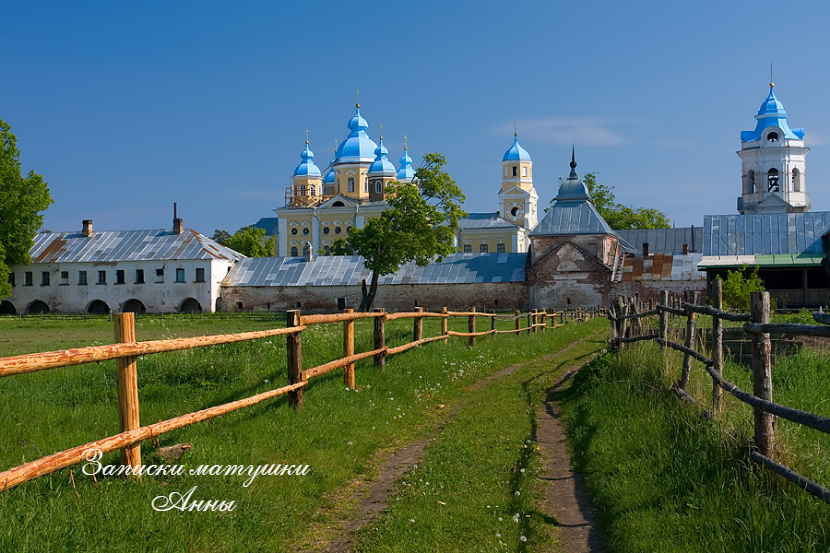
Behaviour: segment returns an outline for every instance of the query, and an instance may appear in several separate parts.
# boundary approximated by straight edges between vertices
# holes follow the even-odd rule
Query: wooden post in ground
[[[770,336],[767,332],[762,334],[753,334],[752,344],[753,391],[756,396],[772,402],[771,357],[771,347]],[[769,457],[774,451],[773,415],[754,408],[755,436],[755,441],[760,453]],[[751,292],[751,316],[754,323],[766,324],[770,323],[770,313],[769,292]]]
[[[579,322],[584,322],[584,319],[583,310],[580,306],[577,311],[578,315],[577,316]]]
[[[546,323],[547,314],[546,309],[543,309],[541,313],[541,328],[542,332],[545,332],[547,327],[546,328],[547,321]]]
[[[514,314],[515,320],[515,331],[519,331],[521,327],[521,320],[520,315],[521,317],[521,312],[517,309]],[[520,331],[515,334],[520,335]]]
[[[377,308],[373,310],[377,313],[383,314],[374,318],[374,350],[385,348],[385,323],[386,321],[385,310],[381,308]],[[381,371],[385,371],[385,365],[386,353],[382,352],[374,355],[374,363]]]
[[[658,316],[659,318],[659,337],[663,340],[667,340],[668,332],[668,313],[665,311],[660,311]],[[668,307],[668,290],[661,290],[658,305]],[[660,348],[661,353],[665,356],[667,347],[661,343]]]
[[[608,315],[610,324],[609,339],[609,351],[616,351],[617,347],[616,338],[617,340],[617,328],[616,313],[614,309],[614,305],[613,302],[609,308]]]
[[[286,335],[287,345],[287,361],[288,385],[296,384],[302,381],[302,347],[301,332]],[[302,408],[303,387],[289,392],[289,405],[296,409]],[[286,314],[287,316],[286,327],[292,327],[300,326],[300,310],[289,310]]]
[[[627,331],[628,320],[621,317],[629,314],[629,305],[631,304],[626,303],[626,299],[620,296],[617,300],[617,310],[619,321],[618,336],[625,339]],[[620,341],[621,350],[624,344]]]
[[[469,316],[468,321],[468,333],[476,333],[476,317],[474,314]],[[468,339],[468,347],[473,348],[475,345],[475,336],[469,336]],[[471,306],[471,312],[475,314],[476,308]]]
[[[712,335],[712,351],[713,369],[717,374],[722,376],[723,368],[723,323],[721,318],[717,316],[713,316]],[[713,307],[716,309],[722,309],[722,280],[716,277],[713,282]],[[713,392],[712,399],[713,413],[719,413],[721,408],[722,390],[718,383],[713,380]]]
[[[441,334],[444,336],[448,336],[448,316],[446,316],[441,318]],[[443,315],[447,315],[448,311],[448,307],[442,307],[441,312]],[[447,339],[445,337],[444,341],[445,345],[447,343]]]
[[[533,322],[533,316],[531,312],[530,311],[527,315],[527,334],[530,335],[533,331],[533,325],[532,320]]]
[[[423,331],[423,318],[416,315],[414,318],[413,341],[418,341],[422,339]],[[419,313],[423,312],[423,308],[419,307],[415,307],[415,312]]]
[[[343,322],[343,356],[348,357],[354,355],[354,320],[348,320]],[[355,366],[354,363],[344,366],[344,382],[345,386],[351,389],[355,389]],[[354,309],[347,308],[342,311],[345,313],[353,313]]]
[[[534,309],[533,312],[533,318],[532,316],[533,324],[533,334],[537,334],[538,332],[538,328],[537,326],[539,317],[538,313],[538,309]]]
[[[688,348],[694,348],[695,341],[694,339],[696,328],[696,312],[688,310],[690,311],[686,311],[687,323],[685,345]],[[684,355],[681,376],[677,385],[681,390],[685,391],[688,382],[692,358],[688,353]],[[694,293],[691,303],[696,303],[697,292]]]
[[[490,330],[492,331],[496,329],[496,317],[494,313],[494,316],[490,318],[491,323],[490,326],[491,327]]]
[[[136,357],[116,358],[116,367],[117,391],[119,410],[120,432],[130,431],[140,428],[136,362]],[[115,317],[115,341],[119,343],[130,343],[135,341],[134,313],[117,313]],[[121,449],[121,464],[129,466],[136,470],[141,467],[140,443]]]

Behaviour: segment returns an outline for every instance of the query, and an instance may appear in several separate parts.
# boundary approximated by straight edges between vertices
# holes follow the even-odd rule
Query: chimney
[[[649,244],[648,242],[644,242],[643,245],[643,257],[648,257],[649,255]]]
[[[174,234],[181,234],[183,229],[183,224],[182,219],[178,218],[177,213],[177,203],[174,203],[174,209],[173,230]]]
[[[313,249],[310,243],[306,242],[303,248],[303,258],[305,262],[309,262],[313,260],[314,258],[313,253]]]
[[[687,244],[683,244],[682,247],[682,251],[683,255],[688,255],[689,253],[689,245]]]
[[[93,221],[91,220],[83,220],[82,223],[82,234],[84,237],[88,237],[92,235],[93,229]]]

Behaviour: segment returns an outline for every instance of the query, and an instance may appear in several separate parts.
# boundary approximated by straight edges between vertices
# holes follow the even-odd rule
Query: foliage
[[[649,229],[670,228],[670,221],[664,213],[656,209],[643,207],[637,208],[616,203],[616,197],[613,191],[615,187],[597,183],[597,173],[586,173],[582,179],[588,190],[594,206],[612,229],[622,230],[633,229]]]
[[[340,239],[335,241],[331,250],[334,255],[344,255],[353,252],[365,258],[365,266],[373,272],[370,288],[366,290],[365,282],[360,311],[371,309],[376,293],[379,276],[395,273],[403,264],[414,261],[418,266],[424,266],[436,259],[440,260],[457,250],[452,243],[459,218],[467,216],[460,206],[466,197],[451,177],[442,169],[447,160],[439,153],[424,154],[424,164],[415,171],[415,179],[412,184],[392,182],[385,188],[390,208],[382,213],[380,217],[368,219],[363,229],[352,229],[346,240]]]
[[[241,227],[234,235],[226,237],[224,241],[224,245],[248,257],[265,257],[272,256],[274,251],[275,236],[265,241],[266,234],[264,229],[258,228],[251,226]],[[219,233],[228,234],[224,231],[217,230],[214,236],[218,235],[222,237]]]
[[[12,289],[8,282],[10,265],[25,264],[30,263],[29,251],[33,244],[33,239],[41,225],[43,220],[41,213],[47,209],[52,202],[47,183],[43,180],[43,176],[30,171],[27,177],[23,178],[15,136],[11,131],[11,127],[0,118],[0,297],[11,296]]]
[[[231,237],[230,233],[224,230],[216,229],[212,238],[213,240],[222,245],[225,245],[227,240]]]
[[[750,292],[765,291],[764,285],[758,274],[758,267],[754,267],[750,272],[746,264],[741,269],[728,272],[727,278],[723,283],[723,302],[729,308],[735,310],[748,311],[750,308]]]

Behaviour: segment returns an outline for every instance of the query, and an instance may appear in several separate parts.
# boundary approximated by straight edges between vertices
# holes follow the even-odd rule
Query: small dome
[[[336,156],[340,162],[371,161],[375,158],[373,154],[377,147],[376,143],[370,139],[366,132],[368,125],[366,120],[360,114],[359,105],[348,125],[350,133],[346,139],[340,145],[337,151]]]
[[[388,151],[383,144],[382,138],[381,136],[379,145],[375,150],[375,160],[370,167],[368,171],[368,175],[373,176],[379,175],[388,176],[396,176],[394,165],[387,159]]]
[[[506,151],[503,158],[503,161],[531,161],[529,154],[526,150],[519,145],[517,135],[514,135],[514,142],[511,148]]]
[[[414,177],[414,170],[412,167],[412,158],[408,154],[407,148],[405,147],[404,153],[399,161],[401,167],[396,176],[397,180],[404,182],[410,182]]]
[[[313,160],[314,156],[313,152],[309,149],[308,142],[306,142],[306,146],[301,155],[303,161],[300,163],[294,171],[293,176],[301,176],[320,177],[321,175],[320,169],[314,164]]]
[[[570,163],[570,173],[568,178],[562,182],[558,193],[555,199],[558,201],[567,200],[591,200],[590,195],[585,184],[581,180],[578,176],[576,170],[577,164],[575,161],[575,152],[572,152],[572,159]]]
[[[775,96],[773,87],[771,85],[769,94],[765,101],[762,104],[757,115],[760,116],[767,115],[782,116],[786,117],[788,115],[783,105],[777,97]]]

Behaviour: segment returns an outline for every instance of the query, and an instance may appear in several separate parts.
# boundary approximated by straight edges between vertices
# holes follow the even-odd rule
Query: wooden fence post
[[[533,312],[533,318],[532,316],[533,322],[533,334],[537,334],[538,332],[538,328],[537,326],[539,317],[538,313],[538,309],[534,309]]]
[[[490,318],[491,323],[490,327],[491,326],[490,330],[492,331],[496,329],[496,317],[494,314],[494,316]]]
[[[441,318],[441,334],[444,336],[448,336],[448,316],[446,316]],[[444,316],[448,314],[448,307],[442,307],[441,312]],[[447,339],[445,337],[444,341],[445,345],[447,343]]]
[[[474,314],[469,316],[468,325],[468,333],[476,333],[476,317]],[[475,345],[475,336],[470,336],[468,339],[468,347],[473,348]],[[471,312],[475,314],[476,308],[471,306]]]
[[[418,341],[422,339],[423,331],[423,318],[416,315],[414,318],[413,341]],[[424,312],[422,307],[416,307],[415,310],[418,313]]]
[[[531,312],[530,311],[527,315],[527,334],[530,335],[533,331],[532,320],[533,322],[533,316]]]
[[[343,356],[346,357],[354,355],[354,328],[355,324],[354,320],[349,320],[343,322]],[[345,386],[351,389],[355,389],[355,366],[354,363],[344,366],[344,382]],[[348,308],[343,310],[344,313],[353,313],[354,309]]]
[[[694,340],[696,325],[695,312],[690,310],[686,311],[687,322],[685,345],[688,348],[694,348]],[[688,353],[684,355],[682,370],[680,380],[677,385],[678,388],[685,391],[688,382],[692,358]],[[691,303],[696,303],[697,292],[694,292]]]
[[[717,316],[713,316],[712,337],[712,351],[713,369],[718,375],[722,376],[723,368],[723,326],[722,319]],[[713,308],[721,310],[723,305],[722,300],[722,282],[720,278],[715,278],[713,282]],[[721,408],[722,390],[718,383],[713,380],[713,392],[712,399],[713,413],[719,413]]]
[[[521,314],[520,310],[516,310],[514,314],[515,320],[515,330],[518,331],[521,329]],[[516,332],[516,336],[520,334],[520,332]]]
[[[668,340],[668,312],[660,310],[659,315],[659,337],[663,340]],[[668,290],[661,290],[658,305],[668,307]],[[667,348],[665,344],[660,344],[660,352],[665,356]]]
[[[136,356],[116,359],[116,367],[117,391],[119,410],[120,432],[130,431],[140,428],[136,362]],[[115,341],[121,343],[135,342],[134,313],[117,313],[115,317]],[[121,464],[129,466],[136,470],[141,467],[140,444],[136,443],[121,450]],[[136,473],[135,478],[140,477]]]
[[[771,357],[771,347],[770,336],[767,332],[762,334],[753,334],[752,345],[753,392],[756,396],[772,402]],[[774,447],[773,415],[754,408],[755,436],[755,441],[760,453],[768,457],[772,455]],[[754,323],[766,324],[770,323],[770,315],[769,292],[751,292],[751,316]]]
[[[287,361],[288,385],[295,384],[302,382],[302,341],[300,332],[286,335],[287,345]],[[296,409],[302,408],[303,388],[289,392],[289,405]],[[289,310],[286,314],[287,316],[286,327],[292,327],[300,326],[300,310]]]
[[[619,319],[618,325],[618,337],[622,338],[626,337],[628,322],[627,324],[627,319],[621,318],[629,313],[629,305],[624,297],[620,297],[617,299],[618,305],[617,311]],[[620,344],[620,348],[622,349],[624,345],[621,341]]]
[[[546,332],[546,320],[547,314],[546,309],[543,309],[541,313],[541,322],[542,326],[541,328],[542,332]]]
[[[579,322],[584,322],[584,319],[583,310],[580,306],[577,311],[578,315],[577,316]]]
[[[609,306],[608,316],[610,324],[609,339],[609,351],[616,351],[617,347],[616,338],[617,340],[617,321],[615,320],[617,315],[614,308],[614,302]]]
[[[377,308],[373,310],[377,313],[381,313],[381,315],[374,318],[374,350],[385,348],[385,326],[386,318],[384,309],[381,308]],[[385,365],[386,353],[382,352],[374,355],[374,363],[381,371],[385,371]]]

